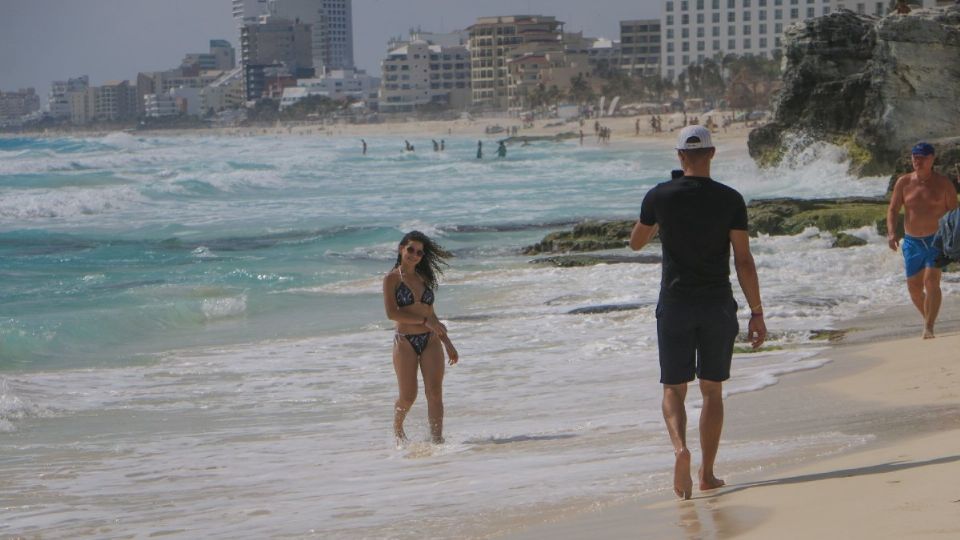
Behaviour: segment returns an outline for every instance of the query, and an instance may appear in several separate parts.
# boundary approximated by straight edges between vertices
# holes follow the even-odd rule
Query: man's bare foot
[[[404,448],[409,442],[409,441],[405,434],[402,429],[395,432],[395,439],[396,445],[398,449]]]
[[[684,448],[675,452],[674,487],[674,491],[677,497],[685,500],[691,498],[693,485],[690,471],[691,467],[691,457],[688,449]]]
[[[431,440],[433,444],[438,445],[446,444],[445,443],[445,439],[441,436],[432,436]]]
[[[701,469],[700,474],[700,482],[699,487],[701,491],[706,491],[718,488],[724,486],[725,482],[721,479],[717,478],[712,474],[706,476]]]
[[[934,332],[932,327],[925,327],[923,333],[922,338],[925,339],[931,339],[935,338]]]

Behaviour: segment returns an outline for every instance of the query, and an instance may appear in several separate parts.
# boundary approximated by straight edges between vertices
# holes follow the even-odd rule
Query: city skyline
[[[81,3],[68,0],[16,0],[5,5],[5,16],[0,19],[0,50],[7,51],[0,56],[0,89],[5,91],[33,87],[45,99],[52,81],[87,75],[93,85],[109,80],[134,80],[138,72],[175,68],[187,53],[207,51],[210,39],[225,39],[238,48],[235,24],[231,14],[231,0],[168,0],[161,4],[142,0],[87,0]],[[553,15],[566,23],[565,29],[572,32],[583,31],[585,35],[619,39],[619,20],[660,17],[662,1],[606,0],[602,8],[572,0],[488,0],[482,3],[436,0],[353,0],[356,67],[379,76],[380,62],[387,53],[387,42],[391,37],[405,36],[412,27],[441,33],[465,28],[482,16],[521,14]],[[104,20],[115,22],[105,26]]]

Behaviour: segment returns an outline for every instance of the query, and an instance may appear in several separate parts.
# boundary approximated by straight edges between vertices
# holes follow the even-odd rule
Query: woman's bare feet
[[[688,449],[684,448],[675,452],[674,487],[675,494],[680,498],[686,500],[691,498],[693,485],[690,469],[691,469],[691,457]]]
[[[935,336],[933,328],[928,326],[925,326],[922,337],[924,339],[931,339],[935,338]]]

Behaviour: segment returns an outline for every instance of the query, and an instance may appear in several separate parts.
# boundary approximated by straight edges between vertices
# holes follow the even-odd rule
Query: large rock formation
[[[845,10],[791,26],[784,36],[785,58],[784,87],[776,102],[773,122],[753,131],[749,141],[750,155],[762,165],[777,164],[789,145],[799,140],[823,140],[846,147],[850,153],[854,172],[865,175],[890,174],[899,158],[918,140],[928,140],[944,151],[960,143],[960,5],[877,18]]]

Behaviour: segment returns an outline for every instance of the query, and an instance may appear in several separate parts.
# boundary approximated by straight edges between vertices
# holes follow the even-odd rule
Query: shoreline
[[[696,492],[690,501],[675,500],[668,484],[655,493],[588,507],[572,514],[537,517],[486,537],[511,540],[652,538],[793,538],[830,537],[831,531],[843,530],[848,538],[906,538],[922,530],[933,538],[954,538],[960,527],[954,518],[959,503],[950,483],[941,481],[960,458],[954,454],[960,445],[960,389],[950,387],[960,370],[953,360],[960,341],[960,305],[946,301],[940,316],[938,338],[926,341],[919,338],[921,326],[912,306],[892,306],[876,314],[845,321],[840,326],[850,330],[846,338],[816,356],[832,360],[821,368],[782,376],[778,384],[759,391],[729,397],[718,466],[728,485],[713,492]],[[851,433],[865,437],[864,443],[822,455],[815,452],[777,458],[742,471],[723,462],[723,445],[791,435],[798,437],[825,432]],[[693,420],[688,428],[696,473],[699,451]]]
[[[475,137],[498,140],[510,137],[509,131],[488,134],[485,129],[498,125],[505,128],[518,127],[517,136],[551,136],[583,129],[585,144],[602,146],[611,144],[673,142],[676,131],[682,127],[683,113],[661,114],[664,125],[662,133],[651,133],[650,115],[605,117],[597,119],[586,119],[582,128],[577,121],[568,122],[561,119],[538,119],[531,128],[523,128],[521,119],[507,116],[449,120],[397,121],[369,124],[352,124],[296,123],[267,126],[146,130],[117,129],[105,131],[101,129],[12,133],[0,132],[0,138],[74,138],[103,137],[112,133],[126,133],[135,137],[239,137],[266,136],[383,137],[388,136],[427,137],[420,145],[423,151],[430,151],[429,144],[431,138],[438,140],[446,136],[457,137]],[[714,131],[718,144],[726,145],[735,140],[744,144],[749,133],[755,126],[748,126],[742,122],[735,122],[727,128],[716,127]],[[612,129],[612,137],[610,143],[599,143],[594,133],[594,121]],[[720,124],[721,118],[734,115],[734,111],[717,111],[709,113],[689,113],[688,119],[712,117],[715,123]],[[637,135],[635,122],[640,119],[640,129]]]

